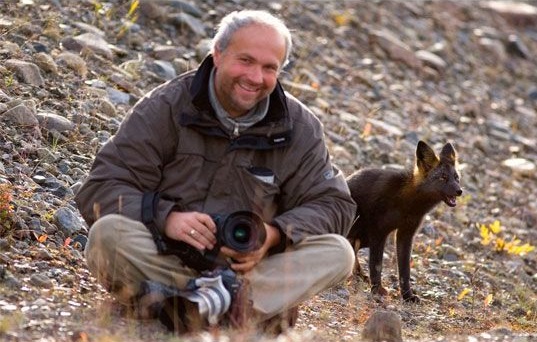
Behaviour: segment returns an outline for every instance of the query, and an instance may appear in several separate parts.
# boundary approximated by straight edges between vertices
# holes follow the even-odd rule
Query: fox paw
[[[359,272],[361,273],[356,273],[356,279],[360,279],[361,281],[366,283],[370,283],[370,280],[368,275],[364,273]]]
[[[412,292],[412,290],[406,291],[408,292],[403,293],[403,298],[404,302],[411,303],[418,303],[422,300],[417,295]]]
[[[386,296],[389,294],[388,290],[387,290],[381,285],[373,285],[371,288],[371,293],[374,295],[382,296]]]

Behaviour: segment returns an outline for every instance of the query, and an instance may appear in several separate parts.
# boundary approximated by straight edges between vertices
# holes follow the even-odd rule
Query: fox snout
[[[456,205],[456,197],[458,197],[462,195],[463,191],[458,183],[454,183],[451,188],[450,186],[450,191],[447,191],[443,199],[444,203],[451,207],[455,207]]]

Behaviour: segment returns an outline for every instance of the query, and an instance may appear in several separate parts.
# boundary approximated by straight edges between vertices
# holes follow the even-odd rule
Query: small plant
[[[0,218],[1,222],[3,222],[7,219],[11,217],[12,211],[13,209],[11,204],[12,196],[12,187],[8,184],[0,184]]]
[[[54,135],[52,136],[51,147],[52,151],[57,152],[59,148],[59,144],[60,140],[58,139],[60,139],[58,135]]]
[[[10,229],[12,223],[13,207],[11,203],[12,199],[12,192],[13,190],[11,185],[7,184],[0,184],[0,236],[3,236],[5,231]]]
[[[500,222],[497,220],[488,225],[483,224],[479,225],[481,240],[481,245],[490,246],[498,253],[505,252],[516,255],[522,256],[534,250],[536,246],[533,246],[528,243],[521,245],[521,241],[515,236],[511,237],[509,241],[506,237],[502,237],[502,228]]]
[[[14,82],[14,78],[13,74],[9,74],[5,76],[4,77],[4,83],[7,88],[13,86]]]
[[[22,313],[18,312],[14,312],[6,314],[2,317],[0,317],[0,336],[9,331],[14,329],[15,326],[18,326],[22,324],[23,318]]]
[[[137,12],[139,5],[139,0],[133,0],[126,15],[124,19],[125,19],[123,24],[120,29],[117,36],[119,39],[123,37],[130,27],[136,22],[138,18],[138,14]]]

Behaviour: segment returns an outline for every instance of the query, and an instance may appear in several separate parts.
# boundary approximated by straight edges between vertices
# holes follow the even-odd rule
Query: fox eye
[[[439,177],[440,180],[446,182],[448,181],[448,179],[447,175],[443,174],[442,173]]]

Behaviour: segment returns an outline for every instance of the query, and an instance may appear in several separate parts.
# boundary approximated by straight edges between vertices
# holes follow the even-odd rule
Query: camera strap
[[[143,194],[142,200],[141,211],[142,221],[151,234],[159,254],[170,255],[176,255],[189,267],[201,272],[202,271],[213,269],[217,266],[223,267],[230,266],[227,262],[218,258],[218,250],[207,251],[203,254],[192,246],[182,241],[179,241],[168,238],[160,232],[154,221],[156,214],[160,197],[158,192],[147,192]]]
[[[166,252],[167,248],[166,244],[163,239],[163,237],[158,228],[154,222],[156,216],[157,208],[159,200],[159,192],[147,192],[143,194],[142,201],[141,211],[142,221],[150,232],[156,245],[158,252],[162,254]]]

